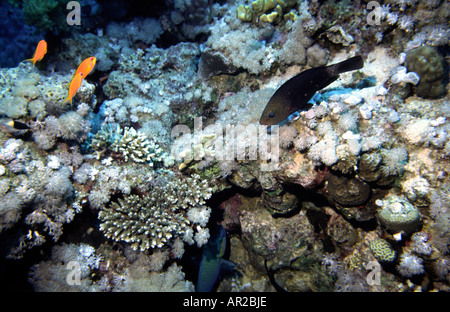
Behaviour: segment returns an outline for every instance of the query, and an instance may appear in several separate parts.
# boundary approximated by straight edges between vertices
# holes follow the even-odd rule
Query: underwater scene
[[[445,0],[336,1],[332,0],[79,0],[2,0],[0,4],[0,280],[11,291],[50,292],[450,292],[450,113],[449,74],[450,2]]]

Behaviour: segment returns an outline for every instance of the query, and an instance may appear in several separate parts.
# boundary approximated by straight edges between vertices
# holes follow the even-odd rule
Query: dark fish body
[[[264,110],[260,120],[260,124],[265,125],[275,125],[280,123],[285,120],[288,116],[299,110],[305,108],[308,102],[318,90],[322,89],[338,79],[340,73],[359,69],[363,67],[363,60],[361,56],[356,56],[336,64],[312,68],[302,72],[285,82],[272,96]]]
[[[27,130],[31,128],[25,123],[17,120],[11,120],[5,124],[7,125],[14,128],[14,129],[21,130]]]

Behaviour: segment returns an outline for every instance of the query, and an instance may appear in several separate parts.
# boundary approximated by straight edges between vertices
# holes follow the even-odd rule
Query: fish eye
[[[269,119],[270,118],[273,118],[275,116],[274,112],[272,112],[268,114]]]

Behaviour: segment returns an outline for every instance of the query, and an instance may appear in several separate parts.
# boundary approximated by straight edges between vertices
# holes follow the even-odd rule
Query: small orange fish
[[[25,60],[26,61],[30,61],[33,63],[33,67],[34,66],[36,62],[41,61],[47,52],[47,43],[45,40],[41,40],[38,44],[34,54],[33,58]]]
[[[70,84],[69,88],[68,97],[64,100],[63,104],[64,103],[68,101],[72,104],[72,99],[81,85],[82,82],[84,77],[82,72],[81,72],[76,75],[75,75]]]
[[[96,58],[93,56],[91,56],[84,60],[79,66],[76,71],[75,76],[81,72],[82,74],[83,72],[83,78],[84,78],[89,75],[89,74],[93,69],[96,63]]]

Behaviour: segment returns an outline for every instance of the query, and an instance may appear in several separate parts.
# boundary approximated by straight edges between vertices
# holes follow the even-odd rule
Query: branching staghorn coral
[[[155,247],[160,248],[166,245],[171,245],[177,237],[181,237],[189,244],[193,244],[194,226],[196,230],[195,240],[199,246],[206,242],[209,235],[208,230],[203,228],[209,219],[209,213],[203,213],[210,209],[205,206],[205,200],[211,196],[212,190],[207,184],[207,180],[201,180],[197,174],[191,177],[183,178],[172,175],[160,177],[148,195],[143,196],[133,195],[126,196],[116,202],[112,202],[111,206],[103,208],[98,215],[101,222],[100,228],[108,238],[118,241],[123,241],[131,243],[132,248],[143,251]],[[204,216],[204,220],[199,218],[200,214]]]
[[[189,224],[182,214],[171,213],[170,209],[165,209],[164,205],[159,205],[154,197],[140,197],[137,195],[131,195],[112,203],[110,208],[105,209],[100,212],[99,217],[103,222],[100,227],[108,238],[115,240],[128,242],[132,244],[133,249],[139,249],[142,251],[156,247],[161,247],[170,240],[175,233],[185,231]]]

